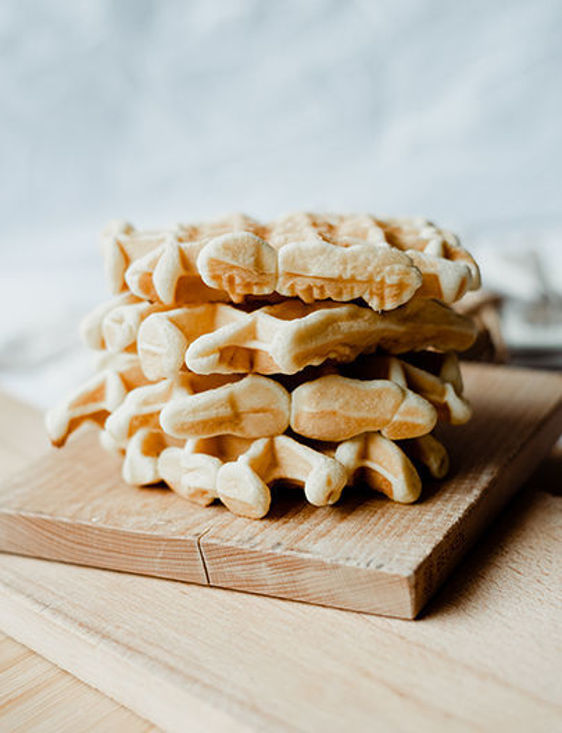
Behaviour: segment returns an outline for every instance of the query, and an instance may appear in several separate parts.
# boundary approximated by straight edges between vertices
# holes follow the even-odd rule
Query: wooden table
[[[4,616],[4,628],[165,728],[197,730],[298,729],[409,731],[495,729],[546,731],[562,729],[561,506],[562,451],[549,459],[430,604],[420,620],[413,622],[374,617],[237,593],[9,556],[0,557],[0,577],[32,578],[45,583],[64,609],[72,610],[73,588],[122,593],[125,604],[137,598],[138,603],[118,612],[111,605],[102,621],[116,631],[111,640],[93,639],[99,652],[96,657],[62,649],[65,639],[27,639],[25,619]],[[155,730],[154,725],[5,636],[0,638],[2,730]],[[3,476],[25,464],[46,446],[39,412],[5,396],[0,396],[0,471]],[[150,704],[151,696],[165,695],[147,685],[129,684],[103,655],[110,652],[145,669],[148,682],[153,661],[165,659],[171,675],[185,675],[182,700]],[[173,648],[155,649],[149,614],[155,612],[152,626],[173,621],[176,603],[189,644],[190,659],[174,659]],[[83,619],[89,634],[97,629],[93,602],[91,619]]]

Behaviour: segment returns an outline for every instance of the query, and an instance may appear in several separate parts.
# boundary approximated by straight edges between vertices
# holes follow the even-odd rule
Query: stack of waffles
[[[319,507],[337,502],[344,488],[360,481],[400,503],[414,502],[422,491],[419,470],[439,479],[448,471],[448,453],[432,432],[440,419],[457,425],[469,419],[456,353],[470,347],[477,333],[472,320],[450,308],[465,292],[479,288],[479,268],[454,236],[421,219],[378,219],[370,215],[314,215],[301,213],[264,224],[242,215],[160,231],[137,232],[130,224],[113,224],[103,235],[106,275],[114,296],[88,316],[82,324],[82,339],[99,354],[96,376],[48,413],[47,424],[52,442],[59,447],[85,420],[99,423],[103,447],[123,455],[123,480],[134,485],[166,485],[185,498],[206,506],[217,499],[238,515],[263,518],[270,508],[272,482],[301,486],[308,501]]]

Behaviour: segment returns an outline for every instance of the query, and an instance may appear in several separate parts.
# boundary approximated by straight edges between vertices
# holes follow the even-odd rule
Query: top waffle
[[[458,300],[465,292],[479,287],[478,267],[468,252],[461,247],[454,235],[420,219],[378,219],[370,215],[318,215],[301,213],[283,217],[265,224],[240,214],[202,224],[182,225],[171,231],[137,232],[130,224],[114,224],[103,235],[107,279],[113,292],[130,291],[141,298],[170,305],[207,301],[226,301],[241,302],[249,296],[267,299],[277,296],[297,297],[307,303],[327,299],[344,302],[362,298],[375,310],[391,310],[411,300],[413,296],[438,299],[448,303]]]

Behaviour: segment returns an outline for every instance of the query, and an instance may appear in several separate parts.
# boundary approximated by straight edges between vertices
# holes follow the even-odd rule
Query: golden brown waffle
[[[432,431],[437,419],[436,410],[430,402],[412,391],[388,379],[363,381],[334,374],[329,374],[303,383],[290,394],[284,387],[272,379],[255,375],[245,377],[239,381],[197,394],[177,395],[163,406],[160,416],[160,424],[166,433],[177,438],[209,437],[226,434],[249,438],[267,437],[282,433],[289,425],[297,433],[305,437],[324,441],[344,440],[365,431],[379,430],[387,437],[396,439],[416,437]]]
[[[161,430],[142,428],[129,442],[123,467],[123,477],[130,484],[145,485],[163,481],[185,498],[204,506],[219,498],[233,513],[252,518],[261,518],[269,511],[271,500],[269,485],[278,480],[303,486],[307,500],[317,506],[331,505],[339,499],[344,486],[363,482],[397,502],[410,503],[418,499],[421,489],[420,479],[410,457],[428,466],[433,475],[442,479],[448,468],[448,458],[444,447],[432,436],[409,440],[401,447],[377,433],[366,433],[341,443],[309,446],[294,438],[284,435],[255,440],[224,436],[212,438],[188,440],[184,448],[171,445],[169,438]]]
[[[248,450],[255,440],[229,435],[222,435],[209,438],[201,438],[187,439],[181,455],[181,488],[178,492],[186,498],[202,505],[208,505],[218,498],[217,485],[217,477],[220,467],[225,463],[235,461]]]
[[[385,233],[385,239],[392,245],[408,253],[414,263],[423,274],[423,282],[417,294],[424,297],[434,297],[449,303],[458,301],[465,292],[479,289],[481,282],[479,269],[474,259],[467,250],[461,247],[457,236],[447,230],[437,228],[432,222],[420,217],[402,218],[376,220]]]
[[[258,519],[268,513],[271,500],[269,485],[278,479],[303,485],[307,500],[319,507],[338,501],[347,479],[344,467],[333,458],[309,447],[288,436],[283,435],[252,440],[228,436],[188,442],[184,449],[172,446],[163,432],[156,429],[142,428],[129,442],[123,467],[123,477],[129,484],[144,485],[164,481],[180,495],[202,505],[206,505],[218,498],[234,513]]]
[[[291,413],[290,426],[296,432],[308,438],[327,441],[344,440],[362,432],[378,430],[386,437],[397,440],[425,435],[431,431],[438,417],[454,424],[463,424],[471,417],[471,407],[462,396],[462,382],[458,360],[454,353],[440,354],[429,351],[405,355],[405,359],[377,355],[361,356],[351,364],[308,370],[294,378],[282,379],[285,386],[291,390]]]
[[[159,422],[165,432],[177,438],[206,438],[227,434],[245,438],[269,437],[283,432],[289,425],[294,432],[311,439],[326,441],[342,441],[364,432],[379,431],[387,438],[402,439],[418,437],[429,433],[435,425],[438,414],[458,425],[470,417],[470,408],[460,394],[457,363],[453,356],[436,356],[439,360],[440,374],[433,374],[394,357],[367,357],[358,367],[351,365],[352,372],[367,379],[335,373],[322,374],[322,370],[310,370],[311,379],[298,383],[309,375],[299,375],[296,386],[286,383],[284,387],[270,378],[254,375],[233,377],[215,389],[209,381],[202,390],[169,394],[159,406],[160,413]],[[127,415],[126,421],[136,424],[135,397],[133,393],[118,411],[118,415]],[[213,375],[208,380],[218,379],[220,375]],[[142,392],[156,389],[151,385]]]
[[[387,356],[366,356],[359,359],[349,368],[348,374],[365,379],[389,379],[396,384],[412,391],[425,399],[435,407],[439,418],[456,425],[466,423],[472,415],[470,405],[462,398],[463,387],[458,359],[454,353],[440,354],[428,352],[417,354],[407,354],[405,360]]]
[[[292,392],[290,426],[297,433],[308,438],[325,441],[336,441],[345,440],[364,432],[379,431],[386,437],[393,439],[411,438],[429,433],[437,423],[436,409],[425,399],[414,392],[388,379],[360,380],[332,374],[302,384]]]
[[[183,399],[193,396],[201,396],[206,392],[216,394],[231,382],[240,378],[236,376],[216,375],[202,376],[191,373],[184,373],[173,379],[166,379],[145,384],[129,392],[107,418],[105,422],[105,430],[114,441],[114,445],[124,447],[132,436],[142,428],[160,428],[160,414],[166,406],[179,402]]]
[[[362,297],[374,310],[389,310],[409,301],[416,292],[422,297],[434,297],[449,303],[459,299],[466,291],[479,287],[479,272],[474,261],[452,234],[438,229],[425,220],[405,219],[379,220],[369,215],[318,215],[302,213],[284,217],[266,225],[240,215],[204,224],[181,226],[171,232],[138,233],[129,225],[115,226],[104,235],[106,270],[113,292],[119,292],[127,287],[140,297],[172,305],[201,301],[231,300],[238,303],[248,296],[269,296],[276,293],[286,297],[298,297],[305,302],[327,299],[346,302]]]
[[[400,445],[411,460],[424,466],[432,477],[438,479],[444,478],[448,472],[450,466],[448,453],[442,443],[435,438],[431,433],[414,439],[400,442]]]
[[[178,438],[201,437],[229,434],[247,438],[256,438],[267,437],[283,433],[289,425],[290,403],[290,395],[283,387],[272,379],[256,375],[250,375],[236,381],[198,394],[186,395],[170,401],[163,407],[160,416],[160,424],[166,433]]]
[[[112,352],[129,351],[136,351],[137,336],[141,323],[150,315],[168,309],[164,305],[143,300],[131,293],[125,292],[100,305],[83,319],[80,326],[80,334],[84,343],[91,348],[98,350],[106,349]]]
[[[136,354],[121,353],[109,357],[105,355],[98,365],[99,371],[82,386],[69,395],[67,399],[47,412],[46,419],[47,431],[52,443],[57,446],[62,446],[70,434],[86,421],[93,421],[102,427],[108,417],[125,399],[129,392],[148,382],[142,371]]]
[[[168,436],[159,428],[143,427],[133,434],[127,443],[122,468],[123,479],[128,483],[134,485],[150,485],[162,481],[172,488],[179,487],[180,476],[169,470],[170,462],[166,460],[165,450],[180,450],[181,443]]]
[[[168,296],[165,281],[169,274],[174,288],[173,298],[169,302],[188,302],[228,300],[227,295],[207,286],[202,281],[196,266],[197,256],[208,241],[223,234],[234,231],[252,231],[258,223],[243,215],[235,214],[214,220],[203,225],[178,225],[174,230],[137,232],[130,223],[119,221],[113,222],[102,232],[102,245],[104,256],[106,279],[113,293],[119,293],[127,289],[127,272],[144,299],[167,301]],[[147,256],[146,276],[130,267],[138,260]],[[161,287],[163,300],[153,288],[152,275],[157,267],[156,279]]]
[[[201,224],[181,225],[171,231],[137,232],[130,224],[114,223],[103,235],[106,272],[115,297],[84,319],[81,330],[85,343],[102,353],[97,375],[46,416],[52,443],[62,445],[70,433],[88,419],[100,425],[102,446],[123,456],[122,473],[126,482],[138,485],[165,483],[181,495],[204,506],[219,498],[232,512],[255,519],[269,511],[272,484],[278,481],[302,486],[308,502],[321,507],[338,501],[344,487],[362,482],[400,503],[416,501],[422,485],[415,465],[424,466],[435,479],[445,476],[449,463],[446,450],[431,433],[439,417],[456,425],[470,418],[457,359],[452,352],[469,348],[476,337],[473,322],[447,306],[480,285],[478,267],[453,235],[421,219],[378,219],[369,215],[318,215],[299,213],[264,224],[240,214]]]
[[[391,312],[379,313],[358,305],[323,302],[309,304],[293,299],[247,312],[226,304],[210,303],[186,306],[149,315],[138,330],[137,344],[143,370],[151,380],[175,375],[186,364],[190,370],[201,374],[228,373],[292,374],[310,365],[318,365],[328,359],[344,362],[352,361],[359,353],[373,351],[378,348],[394,353],[432,347],[442,350],[462,350],[470,346],[476,334],[471,319],[464,319],[447,306],[432,300],[415,300]],[[139,306],[120,307],[120,313]],[[104,316],[105,321],[111,317],[111,311]],[[114,332],[113,341],[118,341]]]
[[[234,461],[228,462],[221,466],[217,473],[217,494],[219,499],[234,513],[253,518],[260,518],[268,512],[271,500],[269,484],[280,479],[284,481],[303,485],[306,498],[312,505],[321,506],[333,504],[339,499],[347,480],[347,475],[343,466],[332,458],[303,444],[288,436],[281,435],[275,437],[255,440],[249,448]]]
[[[371,356],[339,370],[333,366],[326,369],[312,369],[293,380],[284,380],[285,397],[281,397],[284,388],[265,377],[251,376],[217,390],[212,390],[171,401],[162,410],[160,423],[166,432],[178,438],[210,437],[223,434],[232,434],[241,437],[264,437],[275,434],[275,428],[287,420],[295,433],[311,439],[326,441],[342,441],[364,432],[379,431],[388,438],[397,440],[422,436],[433,430],[438,414],[456,425],[470,418],[470,407],[463,398],[458,363],[455,356],[434,354],[424,357],[436,374],[394,357]],[[266,415],[269,432],[262,432]],[[280,419],[288,405],[290,416]],[[271,421],[272,411],[277,419]]]
[[[282,433],[290,426],[295,433],[314,440],[331,441],[346,440],[364,432],[380,431],[384,437],[396,440],[422,436],[433,430],[438,414],[457,425],[470,417],[470,408],[463,399],[457,361],[451,356],[434,355],[436,374],[394,357],[372,356],[363,358],[338,372],[335,366],[312,369],[286,380],[284,385],[270,378],[258,375],[200,375],[183,371],[174,378],[149,383],[141,372],[136,354],[117,354],[106,360],[105,368],[61,406],[52,410],[48,417],[49,432],[54,443],[60,445],[73,430],[87,419],[105,426],[105,443],[124,448],[130,438],[141,428],[162,428],[168,435],[178,439],[205,438],[228,434],[251,439],[275,436]]]
[[[393,500],[402,503],[410,503],[417,500],[421,492],[421,480],[413,464],[401,448],[393,441],[376,432],[367,432],[341,443],[337,448],[334,454],[335,459],[345,467],[350,483],[357,482],[362,479],[372,488],[384,494]]]

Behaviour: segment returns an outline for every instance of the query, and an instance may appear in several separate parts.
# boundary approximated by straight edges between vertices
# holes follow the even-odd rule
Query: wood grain
[[[421,621],[413,623],[155,579],[100,571],[7,555],[0,559],[1,588],[10,613],[0,623],[14,635],[101,688],[167,730],[186,730],[186,720],[197,719],[197,729],[223,729],[214,711],[252,728],[275,730],[394,730],[436,731],[496,730],[507,725],[511,730],[556,731],[562,720],[559,648],[562,641],[559,616],[561,517],[559,500],[544,494],[518,504],[515,518],[496,529],[484,552],[460,568],[457,576]]]
[[[562,729],[561,627],[559,622],[562,540],[561,453],[551,459],[485,536],[415,623],[358,614],[162,580],[7,555],[0,556],[0,627],[167,730],[323,730],[446,731],[499,730],[550,732]],[[64,695],[57,705],[43,707],[42,730],[64,730]],[[80,720],[75,708],[76,683],[66,691],[67,721]],[[177,707],[159,693],[163,681],[175,687]],[[17,423],[17,412],[0,412],[0,422]],[[29,706],[39,705],[38,691],[28,685]],[[13,687],[24,691],[23,680],[16,678]]]
[[[557,375],[539,375],[535,372],[480,365],[467,365],[464,369],[467,394],[474,407],[474,418],[465,426],[440,430],[451,455],[452,475],[446,482],[426,482],[421,503],[406,506],[391,503],[380,497],[364,494],[358,499],[349,496],[334,507],[319,509],[287,500],[275,508],[271,515],[257,525],[237,517],[226,517],[200,539],[211,584],[352,609],[410,618],[416,615],[483,528],[525,480],[562,431],[562,379]]]
[[[43,731],[69,732],[74,731],[114,730],[120,733],[146,733],[158,731],[153,725],[140,719],[137,715],[60,669],[22,645],[0,634],[0,729],[12,733],[25,733]]]
[[[120,480],[120,460],[101,450],[96,430],[87,430],[65,450],[50,450],[26,470],[6,482],[0,490],[3,508],[0,512],[0,548],[37,556],[132,572],[137,572],[206,584],[207,580],[198,547],[198,538],[207,527],[208,516],[204,508],[190,505],[187,512],[185,500],[164,489],[131,489]]]
[[[350,491],[338,505],[319,509],[305,503],[297,491],[286,490],[275,504],[270,516],[259,522],[234,516],[219,506],[200,508],[163,489],[133,489],[120,481],[118,459],[101,452],[95,431],[87,431],[62,451],[54,451],[2,486],[0,493],[0,548],[6,551],[229,588],[361,611],[413,619],[482,529],[501,508],[550,448],[562,429],[562,379],[557,375],[473,364],[466,368],[467,393],[474,406],[475,417],[466,427],[443,430],[444,440],[451,450],[453,474],[446,482],[426,484],[423,501],[413,505],[398,505],[372,493]]]
[[[117,730],[121,733],[143,733],[156,732],[157,728],[121,705],[0,632],[0,729],[15,733],[33,731],[56,731],[62,733],[66,731]],[[47,450],[48,444],[41,415],[37,409],[0,392],[0,477],[4,478],[27,464],[38,454]]]

